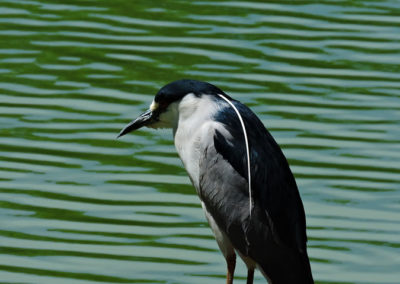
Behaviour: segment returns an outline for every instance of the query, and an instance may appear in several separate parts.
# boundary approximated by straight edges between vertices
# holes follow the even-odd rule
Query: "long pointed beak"
[[[155,120],[153,111],[149,109],[134,120],[132,121],[122,129],[117,137],[118,138],[130,132],[138,129],[149,124]]]

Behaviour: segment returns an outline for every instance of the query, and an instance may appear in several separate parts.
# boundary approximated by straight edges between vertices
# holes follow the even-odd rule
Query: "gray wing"
[[[241,255],[249,257],[254,260],[265,275],[274,283],[313,283],[307,253],[303,253],[295,249],[288,247],[276,238],[274,226],[262,207],[256,200],[251,218],[249,217],[249,201],[247,181],[241,176],[221,154],[217,153],[214,147],[210,146],[206,150],[200,164],[199,195],[205,205],[207,210],[213,217],[218,226],[228,237],[235,249],[239,251]]]
[[[206,148],[200,164],[199,194],[206,207],[217,223],[230,239],[235,248],[243,254],[252,258],[264,269],[266,274],[278,281],[296,281],[292,283],[313,283],[306,248],[305,216],[303,207],[293,175],[281,150],[272,137],[254,114],[242,104],[235,102],[244,120],[250,141],[252,181],[254,208],[251,219],[249,213],[249,202],[247,176],[247,164],[242,131],[238,120],[232,109],[225,109],[216,120],[222,122],[232,137],[228,138],[215,129],[214,143]],[[283,280],[278,277],[289,277],[288,274],[296,278]]]
[[[204,154],[200,162],[200,171],[199,188],[198,192],[208,211],[213,217],[220,229],[224,231],[231,241],[235,248],[240,250],[244,255],[248,255],[251,244],[246,239],[249,223],[249,201],[247,181],[242,177],[222,155],[218,153],[212,144],[205,149]]]
[[[275,237],[287,246],[303,252],[306,248],[306,228],[304,208],[301,200],[295,180],[286,159],[277,143],[258,118],[249,108],[238,102],[234,101],[242,116],[246,127],[250,149],[252,190],[255,200],[259,200],[259,205],[266,213],[273,225]],[[235,170],[240,175],[247,181],[247,164],[243,133],[240,123],[234,112],[231,108],[226,108],[215,118],[222,123],[233,138],[228,139],[218,131],[215,132],[214,141],[214,145],[216,150]]]

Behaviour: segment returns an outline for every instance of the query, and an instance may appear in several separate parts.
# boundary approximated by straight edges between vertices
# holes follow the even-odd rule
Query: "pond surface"
[[[181,78],[194,78],[212,82],[254,110],[282,147],[295,174],[306,210],[311,264],[316,283],[400,283],[400,3],[396,1],[295,1],[291,2],[223,1],[23,1],[0,1],[0,283],[224,283],[225,263],[204,217],[199,201],[175,151],[170,131],[140,130],[117,141],[115,137],[124,125],[148,107],[156,91],[166,83]],[[246,270],[243,263],[238,262],[236,283],[245,283]],[[266,283],[258,271],[255,283]]]

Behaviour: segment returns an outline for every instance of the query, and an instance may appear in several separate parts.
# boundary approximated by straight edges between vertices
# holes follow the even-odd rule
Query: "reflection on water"
[[[146,1],[47,2],[46,1],[0,1],[0,275],[6,283],[218,283],[225,280],[225,264],[203,215],[198,199],[175,153],[170,131],[139,130],[120,142],[114,139],[122,126],[146,108],[159,87],[172,80],[189,77],[212,82],[251,107],[260,117],[282,146],[296,176],[308,217],[309,250],[314,276],[318,283],[399,283],[400,225],[399,187],[400,175],[400,131],[399,122],[400,100],[400,4],[396,1],[287,2],[205,1],[189,2],[171,1],[150,4]],[[243,283],[246,273],[244,265],[238,264],[238,279]],[[255,283],[265,283],[258,273]]]

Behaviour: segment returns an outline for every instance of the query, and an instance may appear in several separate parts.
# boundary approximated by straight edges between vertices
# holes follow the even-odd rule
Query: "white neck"
[[[213,116],[218,110],[218,105],[213,101],[211,97],[205,95],[198,97],[192,94],[187,94],[180,102],[178,108],[179,116],[178,121],[174,130],[174,140],[177,151],[196,189],[198,189],[199,173],[199,162],[201,157],[204,152],[204,148],[213,143],[214,132],[217,122],[213,121]]]

